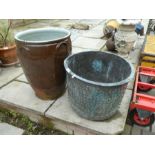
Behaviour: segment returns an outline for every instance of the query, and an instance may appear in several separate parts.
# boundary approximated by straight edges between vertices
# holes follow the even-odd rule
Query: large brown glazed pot
[[[64,29],[58,28],[42,28],[40,29],[36,29],[28,30],[21,32],[20,32],[15,35],[15,39],[17,47],[17,54],[19,58],[19,60],[22,66],[27,79],[31,85],[35,92],[35,93],[39,98],[44,99],[53,99],[57,98],[62,95],[65,89],[66,85],[65,81],[66,79],[66,75],[63,64],[64,60],[71,52],[71,47],[70,32]]]

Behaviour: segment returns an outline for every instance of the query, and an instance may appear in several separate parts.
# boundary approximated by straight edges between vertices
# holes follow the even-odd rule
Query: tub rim
[[[15,39],[16,40],[22,42],[34,44],[49,43],[51,43],[59,41],[67,38],[71,36],[71,32],[68,30],[63,28],[53,27],[45,27],[43,28],[35,28],[29,29],[22,31],[16,33],[14,37]],[[57,38],[52,40],[38,41],[31,41],[20,39],[19,38],[20,36],[28,33],[40,31],[44,31],[42,30],[48,30],[57,31],[64,32],[67,34],[63,37]]]
[[[84,82],[98,86],[104,86],[108,87],[115,86],[119,86],[127,83],[131,80],[133,79],[135,70],[134,69],[133,65],[127,60],[122,57],[112,53],[106,51],[106,53],[104,50],[104,53],[114,55],[121,58],[128,63],[131,69],[131,73],[130,74],[127,78],[123,80],[118,82],[108,83],[98,82],[94,82],[94,81],[83,78],[71,71],[70,67],[69,69],[67,62],[69,58],[70,59],[72,56],[82,54],[83,52],[73,54],[67,57],[64,61],[64,65],[66,72],[72,76],[72,78],[76,78]],[[89,52],[99,53],[99,52],[101,53],[102,51],[84,51],[84,53],[91,53]]]

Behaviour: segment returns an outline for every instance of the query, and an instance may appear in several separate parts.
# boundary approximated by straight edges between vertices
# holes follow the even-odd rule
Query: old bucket
[[[84,118],[91,120],[104,120],[109,118],[115,114],[119,108],[121,102],[128,83],[132,79],[134,75],[134,70],[131,64],[121,57],[111,53],[106,52],[94,51],[90,51],[86,52],[82,52],[77,54],[72,55],[65,59],[64,64],[67,74],[67,79],[68,95],[71,102],[72,107],[78,115]]]
[[[62,95],[65,89],[65,83],[66,75],[65,70],[63,64],[64,60],[71,52],[71,47],[70,32],[67,30],[59,28],[41,28],[37,29],[33,29],[20,32],[15,35],[15,39],[17,47],[17,54],[18,56],[26,77],[29,82],[34,90],[36,95],[40,98],[43,99],[53,99],[57,98]]]

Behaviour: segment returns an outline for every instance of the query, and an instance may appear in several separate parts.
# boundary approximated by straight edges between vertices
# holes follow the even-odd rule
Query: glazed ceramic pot
[[[70,32],[67,30],[59,28],[39,28],[41,29],[36,29],[28,30],[21,32],[20,32],[15,35],[15,39],[17,47],[17,52],[21,65],[23,68],[24,72],[36,95],[40,98],[46,100],[51,99],[55,99],[61,96],[65,90],[66,86],[65,79],[66,81],[66,75],[63,63],[65,58],[71,53],[71,47]]]
[[[109,52],[110,51],[115,51],[115,46],[114,37],[109,38],[106,42],[106,46]]]
[[[111,37],[112,37],[112,36],[114,33],[115,29],[114,28],[110,26],[106,26],[103,31],[105,37],[108,39]]]
[[[105,25],[103,31],[105,37],[109,39],[111,37],[112,37],[115,32],[115,29],[116,31],[119,26],[118,22],[116,21],[118,20],[112,19],[109,20],[106,20]]]
[[[16,46],[14,45],[9,47],[0,48],[0,59],[2,63],[2,66],[10,66],[15,64],[18,63],[17,55],[16,50]]]
[[[118,21],[120,25],[116,33],[115,34],[115,44],[116,50],[117,50],[119,54],[124,55],[128,55],[130,51],[134,48],[134,45],[137,39],[137,33],[135,31],[135,25],[140,21],[136,20],[118,20]]]

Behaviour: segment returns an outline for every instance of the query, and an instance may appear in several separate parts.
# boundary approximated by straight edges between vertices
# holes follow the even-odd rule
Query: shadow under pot
[[[66,75],[65,70],[63,64],[64,60],[71,52],[71,47],[70,32],[64,29],[58,28],[39,28],[41,29],[36,29],[28,30],[21,32],[20,32],[15,35],[15,39],[17,47],[17,54],[22,67],[26,77],[34,91],[37,96],[42,99],[46,100],[51,99],[55,99],[61,96],[65,90],[66,84]]]

